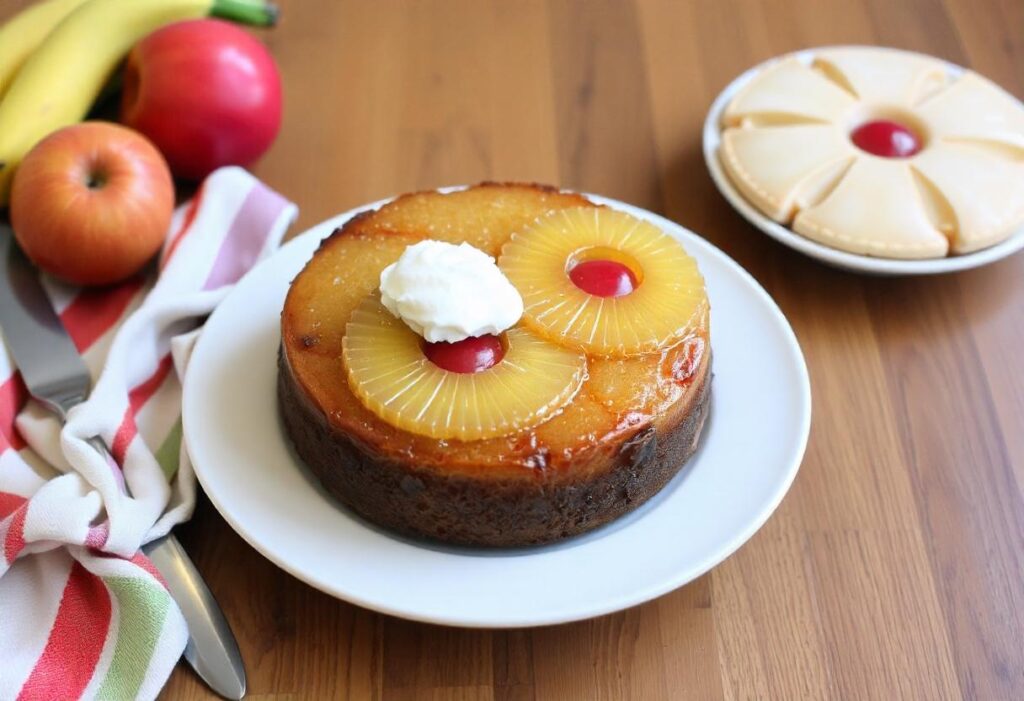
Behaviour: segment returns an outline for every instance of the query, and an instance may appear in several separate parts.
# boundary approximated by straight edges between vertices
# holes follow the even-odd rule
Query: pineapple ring
[[[514,327],[504,334],[505,353],[502,360],[486,370],[470,374],[457,373],[442,369],[427,359],[422,349],[423,339],[388,312],[375,292],[367,297],[354,311],[346,327],[343,343],[343,358],[351,389],[368,409],[388,423],[404,430],[438,439],[476,440],[509,434],[538,425],[550,418],[572,400],[586,377],[586,359],[584,355],[546,341],[525,329]]]
[[[503,248],[498,264],[525,300],[523,323],[546,338],[600,355],[626,356],[655,351],[684,338],[702,317],[707,304],[704,282],[696,263],[679,242],[651,223],[608,208],[584,207],[559,211],[537,221],[530,229],[515,233]],[[575,286],[568,274],[574,264],[584,259],[593,259],[595,251],[601,251],[600,257],[622,263],[631,269],[640,284],[630,293],[617,297],[593,296]]]

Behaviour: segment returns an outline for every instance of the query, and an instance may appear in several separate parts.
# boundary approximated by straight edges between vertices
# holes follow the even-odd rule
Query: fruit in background
[[[59,22],[86,0],[45,0],[29,6],[0,26],[0,99],[2,97],[25,61]]]
[[[82,285],[102,285],[119,281],[139,271],[159,250],[169,227],[174,203],[173,180],[161,154],[143,136],[122,126],[100,122],[88,122],[60,129],[43,140],[28,153],[17,172],[12,189],[10,216],[17,240],[28,257],[42,269],[66,281]]]
[[[261,0],[90,0],[73,11],[47,35],[41,46],[25,61],[0,104],[0,206],[6,204],[13,174],[24,155],[45,136],[82,119],[124,56],[137,41],[159,27],[177,20],[200,17],[213,12],[246,22],[270,25],[276,18],[276,8]]]
[[[279,73],[272,57],[262,44],[246,32],[225,22],[214,20],[194,20],[173,24],[158,30],[141,41],[130,52],[125,70],[120,120],[150,138],[164,154],[176,176],[198,180],[222,165],[249,165],[268,149],[277,135],[281,120],[281,86]]]
[[[393,426],[415,433],[441,439],[455,438],[467,441],[503,435],[539,424],[566,405],[580,388],[586,373],[586,358],[574,350],[558,346],[516,326],[504,334],[506,347],[497,362],[475,371],[439,354],[424,346],[424,340],[382,306],[378,294],[371,294],[354,311],[345,329],[343,356],[351,388],[369,409]],[[454,370],[438,366],[437,361],[450,365]]]
[[[679,242],[651,223],[608,208],[578,208],[559,211],[512,235],[503,248],[498,264],[523,297],[524,307],[523,323],[544,337],[602,355],[626,356],[653,351],[682,339],[704,316],[706,301],[703,280],[694,261]]]

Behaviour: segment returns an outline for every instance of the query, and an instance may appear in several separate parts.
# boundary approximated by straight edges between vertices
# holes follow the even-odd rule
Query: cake
[[[1024,226],[1024,107],[1016,98],[971,70],[955,75],[938,59],[909,52],[871,47],[849,47],[814,51],[812,57],[790,55],[764,67],[743,86],[724,110],[719,158],[727,174],[745,199],[768,217],[821,244],[852,253],[889,258],[916,259],[969,253],[999,243]]]
[[[708,411],[711,384],[708,303],[697,265],[676,240],[649,223],[592,202],[580,195],[535,185],[487,183],[452,193],[424,192],[401,196],[377,210],[360,213],[331,234],[292,283],[283,309],[278,391],[283,424],[297,452],[332,496],[369,522],[409,536],[471,546],[518,546],[551,542],[596,528],[638,507],[665,486],[695,451]],[[460,344],[428,343],[386,308],[381,296],[381,271],[423,240],[470,244],[492,257],[523,298],[523,318],[501,335],[465,339]]]

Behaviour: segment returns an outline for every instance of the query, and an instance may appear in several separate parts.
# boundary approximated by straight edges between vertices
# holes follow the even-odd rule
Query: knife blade
[[[5,223],[0,223],[0,331],[30,393],[64,422],[70,409],[87,398],[91,387],[91,380],[88,369],[50,302],[34,268],[14,242],[13,230]],[[234,636],[218,604],[193,563],[172,534],[145,545],[144,550],[167,583],[169,591],[183,613],[189,629],[189,639],[184,655],[200,677],[217,693],[227,698],[240,699],[245,695],[246,679],[244,665]],[[89,441],[107,460],[112,460],[104,443],[98,437]]]

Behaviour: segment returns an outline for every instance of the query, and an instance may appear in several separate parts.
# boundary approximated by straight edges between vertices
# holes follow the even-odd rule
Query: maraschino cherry
[[[851,133],[851,139],[856,146],[869,153],[877,156],[889,158],[906,158],[912,156],[920,151],[922,147],[921,139],[910,129],[896,122],[888,120],[875,120],[862,124]]]
[[[471,337],[455,342],[428,342],[424,344],[424,353],[429,360],[442,369],[457,373],[470,374],[489,369],[501,361],[506,351],[498,336],[488,334],[477,337]]]
[[[603,297],[618,297],[626,295],[634,291],[638,285],[636,277],[629,267],[619,262],[610,260],[588,260],[575,265],[569,272],[570,279],[578,288],[592,295]]]

